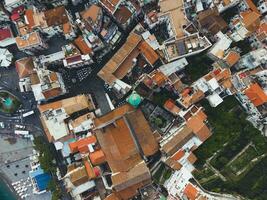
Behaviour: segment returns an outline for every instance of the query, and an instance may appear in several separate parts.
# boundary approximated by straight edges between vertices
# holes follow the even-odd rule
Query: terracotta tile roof
[[[265,22],[261,24],[257,31],[257,33],[263,33],[267,34],[267,23]]]
[[[259,14],[261,13],[259,11],[253,2],[252,0],[245,0],[250,9],[255,12]]]
[[[174,101],[172,99],[168,99],[164,104],[164,108],[174,114],[176,114],[180,112],[180,108],[176,106]]]
[[[231,73],[230,69],[225,69],[223,70],[219,73],[216,75],[215,76],[215,77],[217,81],[224,80],[230,78],[231,78]]]
[[[185,154],[185,153],[183,149],[178,150],[176,153],[173,154],[171,158],[176,161],[179,161]]]
[[[32,72],[33,74],[34,66],[33,62],[32,57],[26,57],[16,61],[15,64],[16,68],[19,78],[23,78],[28,77]]]
[[[224,6],[228,5],[232,2],[229,0],[223,0],[223,2]]]
[[[169,166],[171,168],[175,170],[180,170],[183,166],[183,165],[170,157],[165,161],[165,164]]]
[[[179,129],[171,139],[161,147],[162,151],[168,155],[172,155],[173,154],[178,150],[191,139],[194,135],[192,131],[192,129],[187,126],[184,126],[180,129]]]
[[[199,131],[195,133],[198,137],[200,140],[204,142],[205,141],[212,135],[210,130],[205,124]]]
[[[197,157],[191,152],[189,156],[188,155],[187,159],[191,164],[193,164],[197,161]]]
[[[27,19],[27,23],[28,21],[27,25],[30,30],[35,26],[34,17],[33,18],[34,13],[32,9],[27,9],[25,12],[25,16]]]
[[[246,88],[245,93],[246,95],[250,100],[256,107],[262,105],[267,102],[267,96],[261,87],[256,83],[255,83],[251,85],[250,86],[247,90]]]
[[[206,118],[206,116],[202,110],[199,110],[198,112],[191,117],[186,121],[187,126],[191,128],[195,134],[202,142],[206,140],[207,138],[211,136],[211,133],[209,129],[204,122],[204,121]]]
[[[71,172],[70,177],[70,179],[72,183],[74,186],[78,186],[88,181],[89,179],[87,172],[85,168],[86,167],[80,167],[75,169]]]
[[[101,11],[101,7],[100,7],[95,4],[92,5],[87,9],[83,12],[81,14],[82,18],[86,20],[90,19],[90,21],[91,19],[93,23],[96,22],[97,19],[99,14]]]
[[[64,6],[59,6],[61,7],[55,7],[57,8],[50,9],[44,12],[45,19],[48,26],[55,26],[62,25],[68,22],[69,21],[67,13]]]
[[[161,87],[162,86],[166,83],[167,79],[167,78],[161,71],[152,72],[155,74],[152,75],[152,79],[154,83],[155,82],[157,86]]]
[[[133,66],[126,65],[122,65],[123,63],[130,54],[136,49],[137,45],[141,42],[142,38],[142,37],[133,32],[131,32],[127,39],[127,40],[123,45],[115,54],[106,64],[100,71],[98,74],[98,76],[104,80],[104,81],[110,85],[112,85],[115,81],[117,78],[114,74],[116,71],[117,70],[121,68],[121,65],[123,66],[122,68],[126,68],[122,71],[124,71],[124,74],[120,74],[121,77],[125,76],[125,70],[127,74],[128,70]]]
[[[47,99],[52,98],[52,97],[56,97],[62,94],[62,89],[59,87],[55,88],[53,88],[42,92],[46,100]]]
[[[84,40],[85,39],[81,36],[80,36],[74,40],[74,43],[82,53],[83,55],[90,54],[93,52],[91,48],[88,46]]]
[[[120,0],[100,0],[100,1],[106,8],[107,9],[112,13],[114,12],[117,5],[119,4]]]
[[[142,41],[139,45],[139,47],[138,47],[142,53],[142,54],[151,65],[154,65],[159,58],[158,54],[154,51],[152,47],[145,41]]]
[[[118,8],[114,14],[115,19],[116,17],[117,22],[123,25],[124,24],[131,18],[132,14],[130,10],[125,6],[120,6],[122,7]]]
[[[187,196],[188,200],[196,200],[196,198],[197,198],[199,194],[197,193],[199,193],[195,186],[194,186],[190,183],[188,183],[184,190],[184,194]]]
[[[94,119],[94,123],[96,128],[97,128],[102,125],[107,123],[113,120],[121,117],[127,113],[127,112],[132,111],[134,110],[134,106],[133,108],[130,104],[125,104],[121,106],[102,116]]]
[[[101,130],[97,133],[97,137],[100,145],[106,156],[107,161],[111,168],[114,173],[118,171],[127,171],[141,160],[140,153],[135,144],[133,137],[137,140],[136,141],[140,146],[144,155],[148,156],[152,155],[158,151],[158,145],[156,139],[155,139],[148,123],[145,119],[140,109],[132,112],[128,112],[128,108],[124,105],[122,108],[118,108],[104,116],[99,119],[100,120],[96,119],[96,127],[100,127],[103,126],[103,130]]]
[[[29,36],[26,37],[16,37],[16,43],[18,47],[19,48],[24,49],[22,48],[27,48],[32,46],[37,45],[41,43],[41,38],[38,32],[33,32],[27,35]]]
[[[103,163],[106,162],[105,156],[103,151],[102,150],[98,150],[94,152],[89,154],[90,161],[91,161],[93,165],[98,165]]]
[[[74,97],[73,97],[57,101],[51,103],[43,104],[38,106],[39,110],[41,113],[47,110],[52,109],[56,110],[54,109],[64,108],[66,113],[68,114],[72,114],[73,113],[87,108],[90,107],[90,102],[88,101],[88,97],[85,95],[79,95]]]
[[[150,172],[145,163],[140,155],[143,153],[148,157],[158,151],[158,145],[149,126],[144,117],[141,110],[135,110],[129,105],[126,104],[115,109],[109,113],[95,120],[96,130],[96,135],[101,148],[105,155],[107,163],[108,163],[112,172],[112,178],[113,187],[119,199],[129,199],[137,194],[137,190],[147,182],[151,182]]]
[[[92,179],[96,178],[96,173],[95,175],[94,169],[90,162],[88,160],[84,160],[84,164],[87,174],[89,178],[90,179]]]
[[[96,135],[99,143],[106,157],[106,159],[113,173],[127,171],[137,164],[142,160],[140,155],[136,147],[133,139],[129,131],[127,124],[123,118],[119,118],[113,124],[107,125],[101,130],[97,131]]]
[[[71,24],[70,22],[66,22],[68,23],[64,23],[63,26],[63,33],[66,34],[70,33],[72,29]]]
[[[230,65],[230,67],[234,65],[238,62],[240,58],[240,54],[236,52],[232,51],[230,51],[225,58],[226,62]]]
[[[251,32],[252,32],[256,31],[260,24],[260,19],[261,15],[256,12],[248,10],[249,11],[241,12],[240,14],[242,18],[242,20],[246,28]]]
[[[120,172],[112,175],[111,177],[113,185],[113,189],[115,189],[115,191],[119,191],[127,189],[129,187],[137,184],[147,180],[151,180],[151,177],[149,169],[144,161],[143,161],[132,167],[129,171],[125,172]]]
[[[30,78],[32,86],[33,85],[35,85],[40,83],[40,80],[36,71],[34,71],[34,72],[30,74]]]
[[[150,156],[156,153],[159,149],[158,143],[157,142],[150,127],[141,110],[139,109],[132,112],[127,113],[125,116],[128,121],[128,122],[133,130],[135,135],[136,135],[138,142],[141,146],[143,152],[146,157]]]
[[[90,136],[85,138],[84,138],[74,142],[70,143],[69,144],[70,149],[71,153],[75,153],[79,151],[81,153],[85,153],[89,151],[88,145],[91,144],[95,144],[97,141],[95,136]],[[85,147],[87,148],[82,148]]]
[[[221,16],[220,16],[218,11],[216,10],[218,9],[208,9],[198,13],[198,21],[200,25],[203,29],[206,29],[213,34],[215,34],[219,32],[220,31],[224,31],[226,30],[228,26],[227,24]]]

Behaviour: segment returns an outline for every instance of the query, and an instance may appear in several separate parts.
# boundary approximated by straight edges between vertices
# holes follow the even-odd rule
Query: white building
[[[261,48],[250,52],[243,56],[242,56],[240,60],[236,66],[237,69],[245,69],[243,68],[251,69],[255,68],[259,66],[265,67],[267,63],[267,57],[266,59],[267,51],[265,48]]]
[[[13,56],[7,49],[1,49],[0,47],[0,68],[4,68],[2,67],[6,68],[10,66],[12,62]]]
[[[222,33],[223,32],[218,32],[216,35],[217,41],[212,47],[209,51],[209,54],[208,54],[211,58],[215,60],[220,59],[222,59],[225,55],[226,51],[229,49],[232,42],[232,41],[227,35]]]
[[[258,3],[258,7],[257,7],[260,12],[262,15],[267,13],[267,1],[265,0],[260,0]]]
[[[25,4],[29,2],[29,0],[4,0],[4,7],[10,12],[15,8]]]

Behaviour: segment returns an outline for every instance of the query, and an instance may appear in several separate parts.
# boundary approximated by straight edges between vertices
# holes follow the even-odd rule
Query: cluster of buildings
[[[6,67],[12,62],[12,55],[5,48],[13,44],[21,51],[25,52],[29,56],[17,60],[15,64],[19,79],[19,88],[21,92],[33,92],[38,105],[41,121],[48,141],[54,145],[67,169],[60,177],[68,193],[76,200],[85,199],[126,200],[139,196],[144,199],[182,199],[187,200],[220,199],[220,193],[217,197],[205,191],[195,183],[192,173],[195,169],[194,164],[197,160],[194,151],[213,135],[205,111],[198,103],[205,98],[212,107],[219,106],[228,95],[235,95],[248,114],[247,119],[267,136],[267,102],[266,37],[267,31],[266,2],[259,0],[256,6],[251,0],[210,1],[206,0],[189,1],[177,0],[144,1],[140,0],[100,0],[87,6],[81,11],[74,14],[66,9],[67,1],[52,1],[54,8],[47,8],[39,1],[5,0],[0,9],[0,19],[3,23],[0,28],[0,47],[4,49],[0,57],[0,65]],[[101,114],[98,110],[101,105],[97,105],[90,93],[66,98],[61,97],[68,92],[61,73],[52,71],[53,66],[72,69],[101,63],[104,56],[118,48],[97,73],[98,78],[102,79],[113,97],[110,103],[110,112]],[[205,54],[213,61],[211,71],[191,83],[186,82],[187,75],[185,69],[190,64],[190,56]],[[60,51],[47,55],[42,55],[44,49],[49,48],[48,41],[57,35],[67,40],[67,44],[63,45]],[[163,186],[155,184],[153,176],[160,163],[173,172]],[[247,42],[253,50],[245,54],[237,44]],[[32,178],[44,173],[38,164]],[[236,9],[228,19],[223,18],[223,14],[231,9]],[[124,43],[118,46],[125,34]],[[46,180],[52,178],[46,174]],[[80,2],[73,0],[73,5]]]

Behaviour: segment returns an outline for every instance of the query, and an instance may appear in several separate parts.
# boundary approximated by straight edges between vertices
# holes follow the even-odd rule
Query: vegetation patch
[[[212,65],[213,61],[205,54],[207,53],[206,51],[202,53],[197,55],[186,58],[189,64],[185,67],[185,71],[190,80],[188,83],[186,82],[184,83],[188,84],[197,80],[208,73],[212,70]]]
[[[202,104],[208,117],[209,122],[212,127],[213,135],[202,145],[194,152],[198,158],[196,165],[199,174],[195,175],[196,179],[200,180],[204,188],[216,192],[220,192],[238,194],[254,200],[267,200],[267,192],[266,188],[267,182],[267,160],[266,156],[267,150],[267,138],[261,135],[261,134],[250,122],[246,121],[246,115],[239,107],[237,100],[233,97],[227,97],[222,104],[215,108],[210,107],[207,101],[203,101]],[[225,179],[224,181],[218,176],[209,176],[209,172],[203,171],[205,164],[211,157],[210,164],[219,171]],[[202,181],[204,177],[207,181]]]
[[[172,173],[172,170],[170,168],[163,164],[161,164],[157,171],[154,173],[152,177],[153,177],[154,181],[158,184],[164,184],[165,181],[169,179]]]
[[[229,166],[233,173],[237,174],[240,171],[249,164],[252,160],[258,156],[256,151],[255,147],[254,147],[250,145],[250,146],[235,159],[233,160]]]
[[[47,142],[43,137],[39,136],[34,139],[34,147],[39,153],[39,161],[41,166],[44,171],[50,173],[54,177],[50,182],[48,185],[48,189],[52,192],[52,200],[56,200],[61,199],[62,193],[61,189],[57,181],[55,181],[56,173],[56,169],[55,154],[54,150],[53,145]]]

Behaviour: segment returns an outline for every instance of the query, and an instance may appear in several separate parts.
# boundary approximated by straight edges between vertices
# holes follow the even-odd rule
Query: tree
[[[38,152],[39,150],[39,161],[41,166],[43,170],[47,172],[54,173],[56,172],[56,168],[54,162],[53,164],[54,157],[53,150],[48,142],[45,141],[43,137],[39,136],[34,139],[34,147]]]

